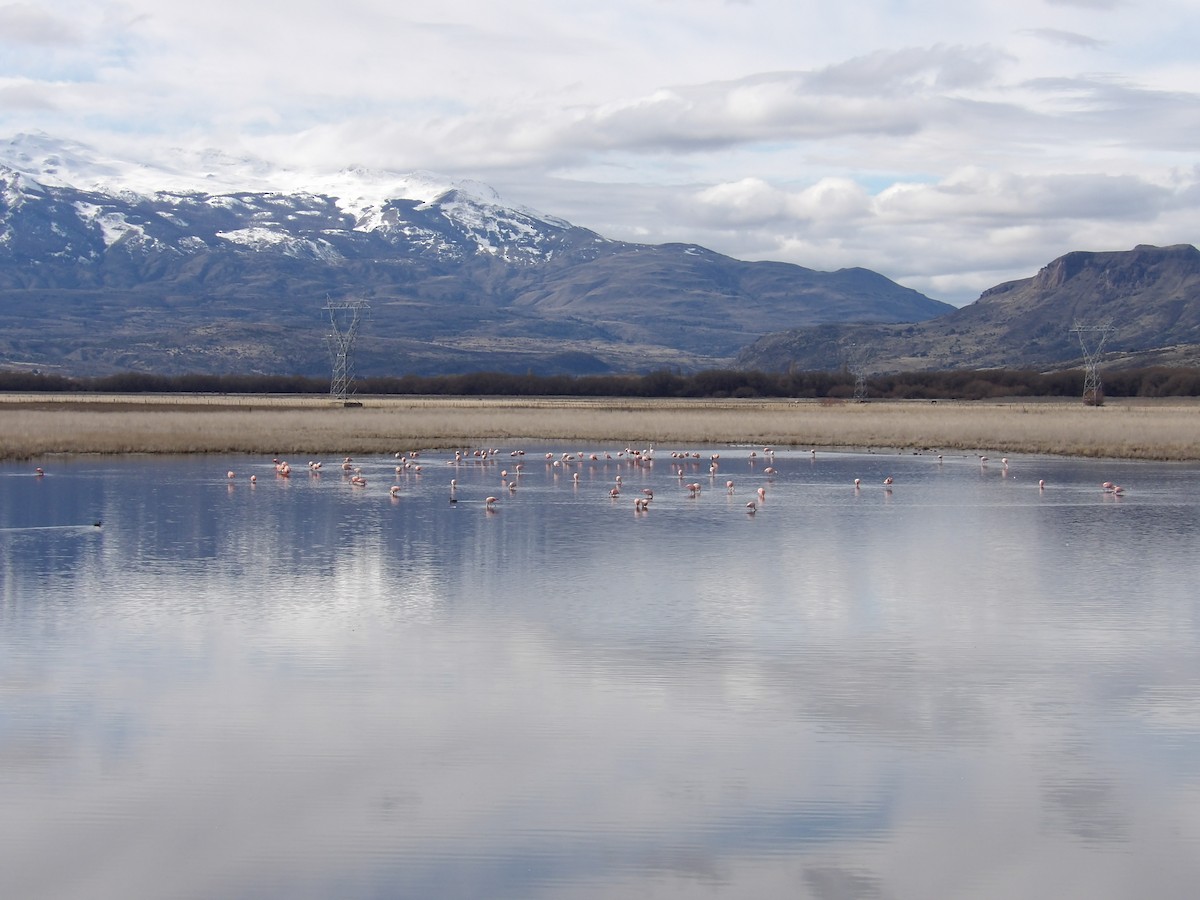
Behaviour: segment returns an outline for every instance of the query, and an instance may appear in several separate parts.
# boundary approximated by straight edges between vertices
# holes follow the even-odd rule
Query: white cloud
[[[80,34],[72,22],[67,18],[47,12],[41,8],[28,3],[0,4],[0,43],[18,46],[32,44],[42,46],[71,45],[79,43]]]
[[[1102,42],[1083,34],[1052,28],[1027,29],[1025,33],[1041,38],[1050,42],[1072,47],[1079,47],[1089,49],[1099,49],[1104,46]]]
[[[1200,228],[1193,152],[1200,143],[1200,13],[1189,0],[1033,0],[837,5],[808,0],[613,2],[569,9],[551,0],[461,1],[419,10],[382,0],[272,4],[214,0],[198,6],[142,0],[52,0],[48,4],[0,3],[0,136],[34,129],[91,143],[111,153],[166,159],[174,148],[214,148],[294,166],[333,170],[356,164],[488,180],[506,197],[622,239],[692,241],[745,258],[783,258],[818,269],[860,264],[959,303],[999,280],[1027,275],[1067,250],[1191,241]]]

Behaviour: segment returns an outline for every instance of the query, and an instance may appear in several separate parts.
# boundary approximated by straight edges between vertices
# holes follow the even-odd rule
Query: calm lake
[[[475,898],[912,898],[1194,898],[1200,877],[1200,467],[1031,457],[817,452],[740,447],[659,447],[652,452],[529,443],[484,456],[429,451],[416,458],[326,459],[318,473],[294,459],[290,478],[259,457],[49,459],[0,465],[0,897],[17,900]]]

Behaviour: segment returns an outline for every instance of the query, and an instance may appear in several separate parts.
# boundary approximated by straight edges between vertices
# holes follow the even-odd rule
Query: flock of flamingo
[[[572,485],[581,485],[581,469],[592,464],[613,462],[639,468],[652,466],[655,458],[653,448],[642,450],[627,447],[624,451],[596,453],[577,452],[545,453],[544,465],[556,475],[570,473]],[[675,451],[670,454],[672,470],[685,494],[693,499],[705,489],[701,481],[686,481],[687,475],[698,470],[704,464],[704,455],[697,451]],[[473,465],[497,465],[500,451],[494,448],[455,451],[445,464],[456,468]],[[525,450],[511,450],[508,455],[513,460],[511,471],[506,467],[499,471],[501,488],[509,494],[515,493],[525,469]],[[419,451],[395,453],[394,475],[420,475],[423,470]],[[753,467],[765,462],[760,474],[768,477],[776,474],[774,448],[766,446],[748,452],[747,462]],[[361,467],[350,457],[345,457],[340,466],[342,476],[351,488],[366,488],[368,483]],[[639,489],[633,501],[634,512],[641,513],[648,511],[654,498],[654,489],[645,487]],[[720,453],[709,453],[707,458],[710,489],[719,487],[718,475],[722,462]],[[748,515],[754,515],[766,501],[766,487],[759,486],[744,507]],[[606,493],[615,502],[622,496],[624,488],[622,474],[616,474]],[[288,479],[293,472],[289,463],[276,457],[273,461],[277,478]],[[490,494],[482,500],[485,512],[495,512],[500,502],[500,495]],[[1106,494],[1121,495],[1125,488],[1105,480],[1101,488]],[[458,479],[452,477],[449,482],[449,502],[458,503]],[[399,500],[403,493],[402,485],[393,483],[387,490],[392,500]],[[320,477],[323,462],[311,461],[306,465],[311,476]],[[733,496],[736,487],[734,480],[726,478],[722,481],[725,493]],[[883,489],[890,494],[895,478],[890,475],[881,480]],[[853,478],[853,491],[861,491],[864,485],[860,478]],[[979,465],[985,469],[989,463],[988,456],[978,455]],[[1002,471],[1008,473],[1009,459],[1001,458]],[[231,484],[238,476],[231,469],[226,475]],[[1045,479],[1038,480],[1039,491],[1046,490]],[[257,475],[249,475],[251,485],[257,484]],[[817,452],[814,448],[808,452],[815,460]],[[940,465],[944,457],[939,453],[936,459]]]

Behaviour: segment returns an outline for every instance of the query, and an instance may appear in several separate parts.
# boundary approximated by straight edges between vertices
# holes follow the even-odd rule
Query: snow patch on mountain
[[[74,205],[82,221],[91,223],[98,228],[106,248],[112,246],[122,239],[132,234],[143,239],[147,236],[143,228],[128,221],[123,214],[106,210],[96,205],[78,200]]]
[[[215,235],[221,239],[256,250],[275,247],[281,250],[285,255],[301,258],[321,259],[331,261],[341,259],[341,254],[325,240],[307,240],[297,239],[283,231],[263,226],[252,226],[247,228],[219,232]]]
[[[37,199],[45,196],[45,190],[43,186],[30,176],[6,166],[0,165],[0,182],[3,186],[2,200],[8,209],[16,209],[31,198]]]

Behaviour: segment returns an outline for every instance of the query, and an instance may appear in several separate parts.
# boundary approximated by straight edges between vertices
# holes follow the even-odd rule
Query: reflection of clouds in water
[[[1047,820],[1045,827],[1062,830],[1086,842],[1106,844],[1124,844],[1129,838],[1128,805],[1117,796],[1116,784],[1088,776],[1049,783],[1044,790]]]
[[[879,879],[856,868],[844,868],[829,866],[809,866],[804,869],[804,881],[816,900],[868,900],[882,896]]]
[[[475,501],[496,488],[494,476],[458,471],[460,504],[448,506],[444,481],[406,484],[402,500],[349,491],[338,477],[227,488],[220,461],[210,485],[185,464],[159,473],[177,485],[162,512],[148,495],[115,502],[92,552],[64,555],[65,573],[47,583],[34,559],[8,545],[4,603],[0,695],[29,700],[17,735],[0,736],[0,771],[25,773],[5,794],[24,815],[0,827],[0,846],[35,850],[63,828],[94,867],[129,844],[151,860],[136,887],[150,896],[176,871],[199,890],[274,883],[282,859],[298,883],[334,879],[353,897],[406,889],[413,895],[457,895],[589,897],[699,892],[765,896],[1029,896],[1073,870],[1149,869],[1169,846],[1163,878],[1187,869],[1176,844],[1200,838],[1200,823],[1183,808],[1198,795],[1193,536],[1177,527],[1152,541],[1156,517],[1194,519],[1194,508],[1139,506],[1138,493],[1095,516],[1091,472],[1073,505],[1042,505],[1036,487],[1024,500],[1011,483],[918,470],[913,460],[885,460],[898,483],[889,501],[847,486],[874,461],[828,454],[799,473],[783,458],[763,509],[751,519],[721,491],[691,499],[658,484],[652,510],[641,518],[603,496],[614,469],[577,489],[532,476],[489,517]],[[1096,861],[1094,845],[1121,846],[1124,862]],[[187,503],[212,503],[214,511],[182,524]],[[86,824],[104,816],[127,823],[103,832]],[[170,811],[182,832],[153,827]],[[955,889],[930,893],[932,871]],[[1118,896],[1099,874],[1094,896]],[[214,835],[197,847],[182,831]],[[111,486],[104,497],[140,490]]]

